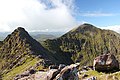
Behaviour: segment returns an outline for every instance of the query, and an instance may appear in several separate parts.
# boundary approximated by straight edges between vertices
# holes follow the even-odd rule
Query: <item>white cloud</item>
[[[3,32],[3,31],[7,32],[10,31],[10,27],[7,25],[3,23],[4,24],[0,24],[0,26],[3,26],[1,27],[0,27],[0,31]]]
[[[101,27],[103,29],[107,29],[115,31],[119,33],[120,33],[120,25],[113,25],[113,26]]]
[[[79,13],[80,16],[91,17],[100,17],[111,16],[115,16],[119,14],[107,13],[99,11],[89,12],[89,11],[85,13],[81,12],[83,13]]]
[[[0,0],[0,31],[10,31],[15,29],[17,25],[18,26],[24,26],[27,30],[32,31],[50,31],[66,31],[73,26],[76,25],[76,21],[74,17],[72,15],[74,8],[73,0],[41,0]],[[51,6],[52,8],[49,7]]]

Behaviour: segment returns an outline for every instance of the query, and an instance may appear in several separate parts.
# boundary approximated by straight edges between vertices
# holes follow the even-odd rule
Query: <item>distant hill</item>
[[[96,27],[90,24],[84,24],[82,25],[78,26],[80,27],[75,28],[62,36],[56,39],[50,40],[48,40],[44,41],[44,46],[55,55],[60,55],[62,56],[58,57],[58,60],[60,60],[60,58],[69,59],[68,62],[68,63],[73,61],[74,62],[80,62],[81,66],[88,65],[92,65],[93,61],[94,58],[99,55],[105,53],[110,52],[116,56],[119,61],[120,61],[120,34],[116,33],[116,32],[109,30],[104,30]]]
[[[54,39],[63,35],[65,32],[29,32],[29,33],[32,37],[38,41],[41,41],[39,42],[44,41],[48,39]],[[6,38],[9,33],[10,35],[10,32],[0,32],[0,41],[2,41]]]
[[[56,36],[48,34],[40,34],[32,35],[31,33],[31,36],[35,39],[40,42],[43,41],[47,40],[48,39],[55,39],[56,37]]]
[[[0,37],[0,41],[3,41],[5,39],[2,37]]]
[[[10,32],[0,32],[0,41],[2,41],[6,38],[9,33]]]

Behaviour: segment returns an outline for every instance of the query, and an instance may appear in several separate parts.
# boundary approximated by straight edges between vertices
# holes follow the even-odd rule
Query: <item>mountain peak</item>
[[[94,32],[98,31],[96,30],[100,30],[100,29],[91,24],[85,23],[81,25],[76,28],[73,29],[69,32],[72,33],[70,32],[75,33],[82,33],[83,35],[83,33],[88,31],[93,33]]]
[[[4,43],[5,42],[9,41],[9,39],[14,39],[14,38],[18,39],[19,38],[21,40],[28,39],[32,38],[31,37],[27,31],[23,28],[21,27],[19,27],[16,29],[4,39]]]
[[[19,27],[15,30],[21,31],[26,30],[22,27]]]
[[[94,25],[86,23],[83,24],[77,27],[77,29],[91,29],[96,28]]]
[[[17,67],[25,65],[27,65],[27,68],[25,70],[30,68],[30,67],[35,65],[38,61],[42,60],[46,61],[44,60],[48,60],[50,61],[45,64],[48,64],[53,62],[57,62],[49,52],[38,42],[30,36],[28,32],[23,28],[21,27],[19,27],[16,29],[4,39],[3,44],[1,41],[0,44],[0,59],[5,61],[4,63],[0,63],[1,64],[0,69],[1,70],[6,72],[1,73],[4,74],[8,73],[6,69],[8,69],[8,71],[12,71],[11,70],[16,68]],[[20,70],[19,72],[21,72]]]
[[[89,26],[93,26],[93,25],[88,23],[85,23],[81,25]]]
[[[23,28],[21,27],[19,27],[16,29],[4,39],[3,43],[6,45],[9,45],[11,49],[13,46],[14,48],[19,46],[18,45],[22,46],[23,49],[23,47],[28,49],[29,47],[30,52],[31,50],[30,55],[32,53],[34,55],[40,55],[45,58],[47,57],[47,51],[45,51],[44,47],[38,42],[30,36],[28,32]]]
[[[20,33],[29,33],[22,27],[18,27],[18,28],[14,30],[12,34],[19,32]]]
[[[63,53],[64,58],[68,59],[69,58],[68,62],[69,60],[70,62],[70,60],[74,62],[80,62],[81,66],[86,65],[92,65],[92,61],[94,57],[100,55],[98,54],[107,53],[109,51],[114,54],[118,56],[119,56],[120,45],[119,47],[120,41],[119,34],[116,34],[115,32],[108,30],[103,30],[96,27],[94,25],[88,24],[85,23],[65,34],[59,38],[53,40],[49,40],[45,42],[46,45],[50,45],[48,46],[47,46],[50,50],[57,53],[58,54]],[[65,54],[68,53],[70,54]],[[53,45],[54,44],[56,45]],[[119,58],[120,60],[120,57]]]
[[[24,28],[20,27],[19,27],[12,32],[14,33],[19,33],[21,35],[29,35],[29,34]]]

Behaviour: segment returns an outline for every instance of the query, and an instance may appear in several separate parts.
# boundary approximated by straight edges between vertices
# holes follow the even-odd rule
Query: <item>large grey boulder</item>
[[[106,54],[104,54],[99,56],[94,59],[94,63],[93,64],[94,70],[101,71],[112,71],[120,69],[119,68],[119,63],[116,59],[114,55],[110,53]]]

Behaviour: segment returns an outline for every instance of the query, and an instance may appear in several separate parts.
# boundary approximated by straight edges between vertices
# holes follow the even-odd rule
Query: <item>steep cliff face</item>
[[[62,55],[61,59],[62,58],[66,60],[68,59],[70,60],[66,61],[71,63],[72,61],[75,62],[80,62],[81,66],[86,65],[92,65],[93,61],[94,58],[99,55],[105,53],[110,52],[116,56],[119,61],[120,59],[120,35],[117,33],[113,31],[109,30],[104,30],[97,28],[94,26],[90,24],[82,24],[84,25],[80,25],[79,27],[72,30],[60,37],[56,39],[50,40],[46,40],[44,46],[45,44],[45,46],[48,50],[52,52],[56,55]]]
[[[5,38],[3,42],[1,42],[0,53],[0,73],[1,73],[4,80],[8,80],[12,79],[15,75],[20,73],[28,69],[33,66],[39,62],[43,60],[49,60],[49,62],[54,62],[52,63],[56,62],[56,61],[48,51],[43,47],[42,46],[41,44],[32,38],[24,28],[23,28],[20,27],[15,30],[9,35]]]

